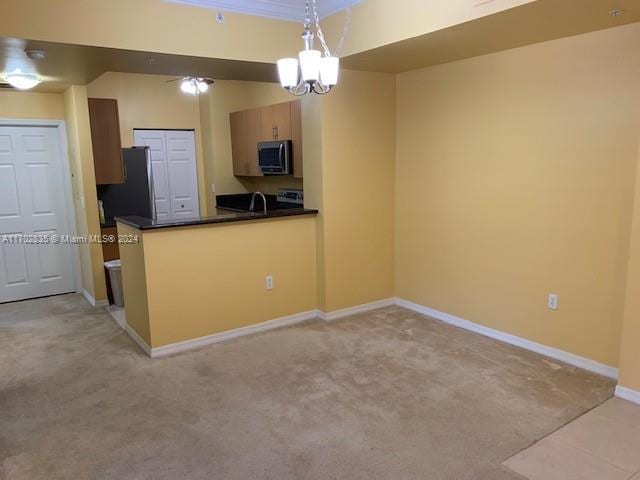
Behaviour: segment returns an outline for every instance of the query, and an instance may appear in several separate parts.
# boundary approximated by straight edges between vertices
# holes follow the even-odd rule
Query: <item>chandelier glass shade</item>
[[[316,0],[306,0],[306,17],[304,25],[304,30],[301,36],[304,43],[304,49],[300,51],[297,58],[285,58],[278,60],[277,65],[281,86],[296,96],[304,95],[309,93],[326,94],[338,83],[340,62],[337,53],[332,55],[325,41],[318,17]],[[338,49],[342,46],[346,33],[350,16],[350,9],[349,7],[342,37],[340,40]],[[314,49],[314,41],[316,37],[320,40],[322,51]],[[315,27],[315,33],[311,30]]]

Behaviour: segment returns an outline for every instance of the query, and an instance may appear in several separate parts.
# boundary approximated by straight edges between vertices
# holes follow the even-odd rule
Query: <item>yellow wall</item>
[[[202,124],[209,126],[204,130],[203,139],[212,156],[212,163],[207,170],[206,185],[211,192],[211,184],[215,184],[216,195],[248,192],[257,190],[274,195],[279,187],[302,188],[302,181],[291,177],[248,178],[234,177],[233,172],[229,113],[294,100],[290,94],[281,88],[279,84],[259,82],[227,81],[220,80],[209,90],[208,95],[201,95],[201,101]],[[210,198],[210,207],[214,206],[214,198]]]
[[[403,0],[401,4],[393,0],[365,0],[352,7],[352,15],[347,39],[342,52],[345,56],[429,33],[532,2],[533,0],[472,1],[468,0]],[[325,36],[330,39],[338,39],[343,31],[345,12],[340,12],[322,21]],[[292,48],[291,55],[298,53]]]
[[[146,287],[148,305],[149,345],[155,347],[204,336],[316,309],[315,216],[307,216],[248,222],[142,232],[143,249],[139,246],[124,246],[123,269],[127,322],[132,316],[138,326],[144,314],[144,282]],[[145,281],[133,270],[140,269],[140,255],[144,255]],[[274,290],[265,290],[265,278],[268,274],[274,277]],[[144,328],[137,326],[136,330],[146,341]],[[286,258],[273,253],[277,252],[286,252]]]
[[[89,116],[87,100],[87,90],[85,86],[72,86],[64,92],[64,103],[67,131],[69,153],[76,218],[77,235],[99,235],[100,231],[92,148],[89,123]],[[99,302],[107,298],[101,245],[94,243],[80,245],[80,251],[83,288]]]
[[[627,274],[626,294],[621,344],[619,384],[624,387],[640,392],[640,294],[640,237],[640,168],[636,173],[635,190],[636,194],[633,213],[629,260]]]
[[[394,293],[394,167],[395,145],[395,84],[393,75],[364,72],[343,71],[339,87],[321,100],[321,152],[322,164],[313,177],[307,167],[306,150],[309,145],[305,144],[305,184],[321,182],[312,187],[312,195],[322,192],[320,221],[323,234],[324,289],[325,303],[320,308],[328,312],[392,297]],[[316,176],[321,171],[321,179]]]
[[[195,129],[196,150],[200,204],[200,210],[206,214],[207,196],[208,192],[205,186],[205,162],[202,145],[202,133],[198,100],[196,96],[184,94],[179,87],[179,82],[167,82],[175,79],[175,76],[168,76],[107,72],[89,84],[87,89],[89,97],[102,98],[113,98],[118,100],[122,147],[134,146],[133,130],[149,128],[178,129]]]
[[[2,91],[0,94],[0,118],[25,119],[33,119],[64,120],[65,115],[63,99],[61,94],[11,91]]]
[[[300,24],[225,12],[225,24],[216,23],[216,10],[186,6],[161,0],[55,0],[3,0],[0,21],[1,36],[65,43],[194,56],[264,62],[273,62],[279,58],[283,45],[291,44],[300,34]]]
[[[118,223],[117,228],[118,234],[124,238],[137,240],[130,242],[123,242],[119,247],[121,262],[123,266],[122,273],[123,290],[128,295],[125,305],[126,319],[128,326],[134,330],[149,346],[150,344],[149,312],[147,296],[146,276],[143,237],[140,231],[122,223]]]
[[[397,80],[396,285],[399,297],[494,328],[611,365],[618,364],[631,216],[640,129],[640,70],[637,62],[640,42],[640,24],[628,26],[494,54],[399,75]],[[546,309],[547,293],[559,293],[559,311]]]

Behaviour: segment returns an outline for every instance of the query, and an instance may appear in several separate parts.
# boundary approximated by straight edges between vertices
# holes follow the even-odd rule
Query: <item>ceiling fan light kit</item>
[[[200,77],[188,76],[176,80],[180,80],[180,88],[182,92],[188,94],[192,95],[196,95],[207,92],[210,86],[216,82],[212,79],[207,77]]]
[[[36,86],[42,82],[37,75],[33,73],[22,72],[22,71],[19,67],[14,70],[4,75],[5,81],[15,88],[21,90],[28,90]]]
[[[305,14],[304,29],[301,36],[305,48],[299,52],[298,58],[285,58],[278,60],[277,65],[281,86],[294,95],[300,96],[312,93],[322,95],[330,92],[338,82],[339,74],[339,53],[345,40],[350,20],[350,3],[347,8],[347,14],[343,31],[334,55],[332,54],[326,42],[320,24],[317,6],[317,0],[305,0]],[[314,40],[316,36],[321,43],[322,51],[314,49]]]

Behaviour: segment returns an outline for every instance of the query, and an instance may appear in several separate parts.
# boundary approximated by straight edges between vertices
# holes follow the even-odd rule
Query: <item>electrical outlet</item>
[[[274,288],[273,277],[271,276],[266,276],[265,279],[265,286],[266,290],[271,290]]]
[[[558,308],[558,295],[556,294],[550,293],[548,296],[548,308],[553,310],[557,310]]]
[[[211,193],[215,194],[216,190],[215,188],[215,184],[213,182],[211,185]]]

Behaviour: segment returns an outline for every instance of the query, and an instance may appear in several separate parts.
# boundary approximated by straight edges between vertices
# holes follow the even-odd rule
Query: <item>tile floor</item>
[[[640,480],[640,406],[617,398],[613,398],[504,462],[508,468],[530,480]]]

